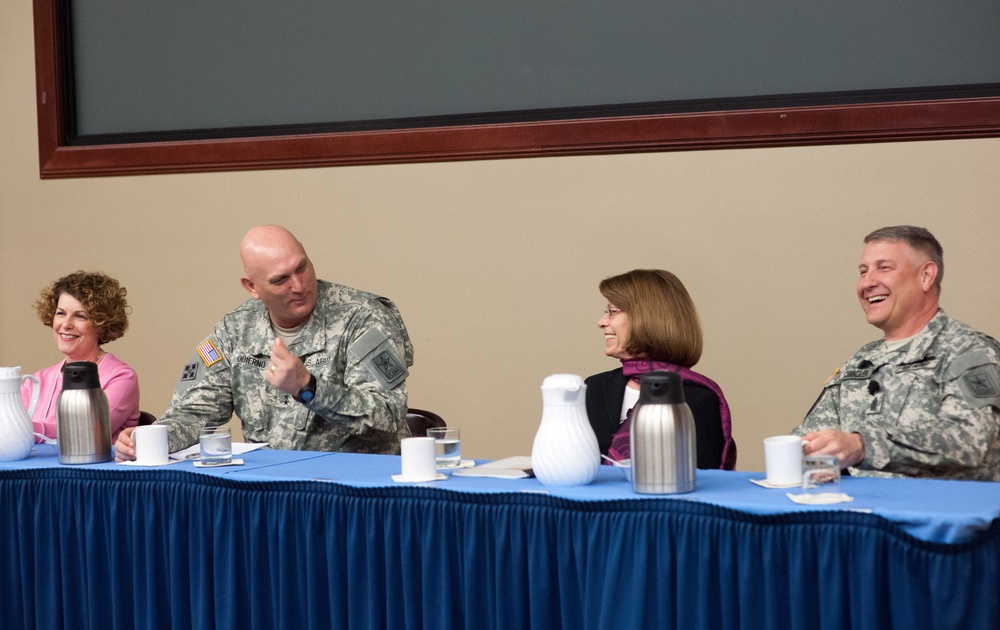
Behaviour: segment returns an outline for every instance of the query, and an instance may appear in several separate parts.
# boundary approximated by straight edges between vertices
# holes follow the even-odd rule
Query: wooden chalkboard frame
[[[838,95],[788,95],[768,98],[626,107],[612,112],[601,108],[553,113],[543,120],[524,120],[521,114],[491,117],[453,117],[450,121],[404,120],[357,130],[342,125],[339,130],[288,128],[250,130],[228,137],[224,129],[209,138],[189,139],[181,135],[157,139],[120,137],[114,142],[71,142],[72,95],[67,93],[66,56],[68,42],[61,0],[33,0],[34,8],[37,100],[40,176],[46,178],[313,167],[707,149],[765,147],[941,139],[1000,137],[1000,85],[952,86],[891,93],[879,91]]]

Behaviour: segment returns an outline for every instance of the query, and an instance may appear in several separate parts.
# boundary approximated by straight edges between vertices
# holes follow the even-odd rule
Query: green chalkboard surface
[[[65,147],[90,148],[95,171],[62,174],[101,174],[114,171],[108,147],[145,145],[147,155],[170,150],[170,143],[272,140],[255,162],[240,164],[195,157],[190,164],[150,165],[144,172],[490,157],[879,139],[889,139],[914,116],[925,121],[912,137],[997,134],[1000,89],[1000,3],[995,0],[904,0],[813,2],[798,0],[663,0],[637,3],[606,0],[479,2],[451,0],[172,0],[163,3],[122,0],[34,0],[39,83],[57,98],[39,106],[39,122],[58,125],[53,153]],[[874,112],[893,118],[859,130],[857,120]],[[308,138],[325,142],[330,159],[315,155]],[[277,142],[298,137],[291,161]]]

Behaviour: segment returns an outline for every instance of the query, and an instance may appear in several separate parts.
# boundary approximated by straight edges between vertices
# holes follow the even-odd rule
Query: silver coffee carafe
[[[640,397],[633,414],[630,438],[631,448],[632,487],[635,492],[649,494],[668,494],[692,492],[696,485],[696,441],[693,415],[685,400],[682,381],[678,373],[661,371],[643,374],[640,379]]]
[[[85,464],[111,461],[113,457],[110,432],[109,409],[107,398],[100,385],[97,364],[85,361],[67,362],[62,368],[63,386],[57,401],[57,436],[60,464]]]

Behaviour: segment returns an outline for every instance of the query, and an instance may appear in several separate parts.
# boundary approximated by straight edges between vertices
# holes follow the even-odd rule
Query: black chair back
[[[409,408],[407,412],[406,421],[411,433],[415,437],[422,437],[426,436],[427,429],[434,427],[447,427],[446,423],[441,416],[435,413],[421,409]]]

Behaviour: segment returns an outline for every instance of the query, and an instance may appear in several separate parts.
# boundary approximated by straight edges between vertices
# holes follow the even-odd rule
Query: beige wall
[[[40,181],[38,174],[30,2],[0,1],[0,210],[0,365],[22,365],[29,372],[60,360],[49,330],[39,325],[31,305],[44,284],[76,268],[104,270],[128,286],[133,313],[128,334],[107,348],[134,366],[140,377],[143,409],[162,413],[184,361],[221,315],[245,298],[236,246],[246,229],[263,221],[285,224],[302,238],[321,277],[388,295],[401,307],[417,349],[409,384],[411,406],[430,408],[464,430],[464,455],[485,459],[529,453],[541,412],[540,383],[549,373],[568,372],[585,375],[615,367],[604,355],[596,322],[604,304],[595,287],[602,277],[637,267],[666,267],[681,276],[699,306],[707,344],[699,369],[721,383],[732,405],[742,470],[762,470],[761,438],[790,430],[808,410],[826,377],[877,331],[866,324],[853,294],[862,236],[873,228],[905,222],[929,227],[945,246],[947,267],[943,302],[949,313],[995,336],[1000,335],[1000,139],[538,159],[433,164]]]

